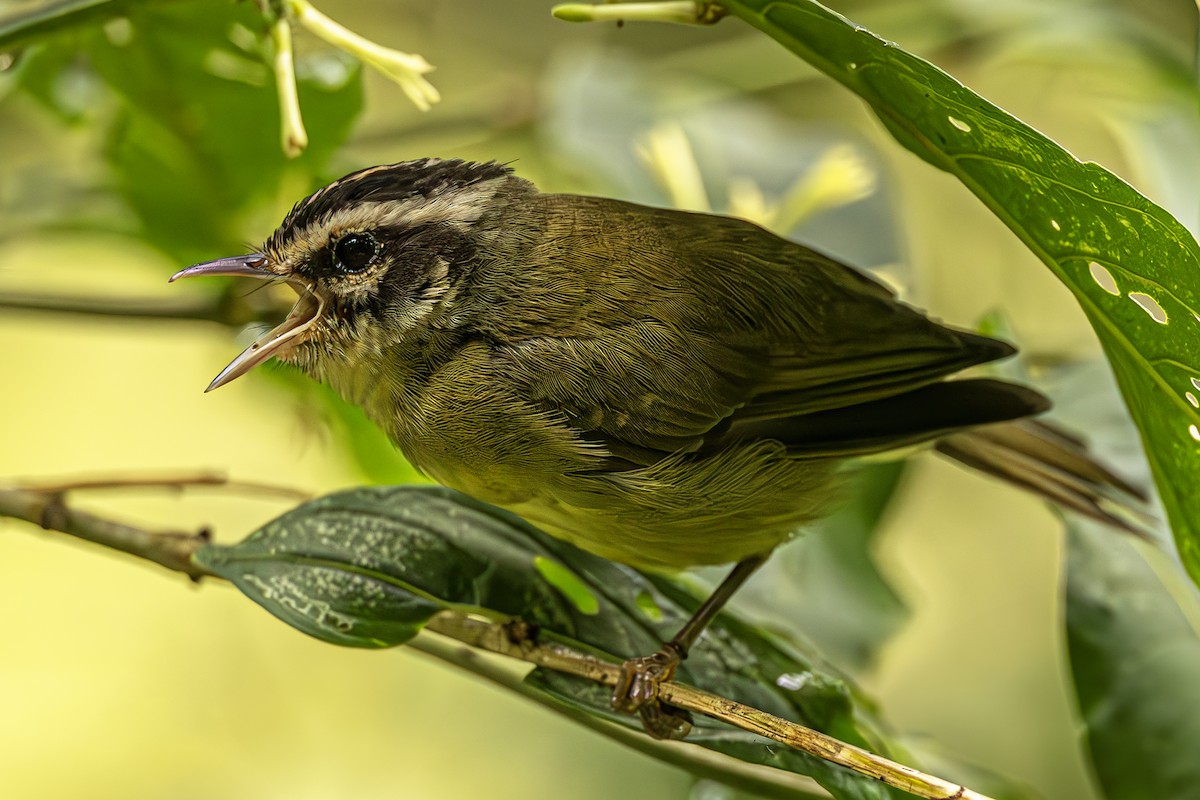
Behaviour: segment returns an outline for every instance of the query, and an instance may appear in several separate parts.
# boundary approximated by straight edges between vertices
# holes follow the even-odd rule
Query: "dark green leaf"
[[[128,14],[128,37],[113,37],[90,30],[82,47],[94,69],[123,101],[111,138],[109,158],[115,168],[118,189],[143,222],[143,236],[183,263],[244,251],[246,234],[238,226],[257,205],[275,199],[284,176],[300,177],[302,191],[317,182],[330,155],[348,133],[361,107],[361,83],[358,63],[323,54],[297,64],[300,98],[310,136],[310,146],[299,159],[288,160],[281,150],[278,105],[273,75],[265,61],[261,38],[266,26],[254,5],[196,0],[187,3],[132,7]]]
[[[376,647],[405,643],[438,609],[458,608],[503,619],[517,617],[538,626],[543,637],[569,643],[615,661],[652,652],[682,624],[699,602],[694,595],[666,578],[646,576],[586,553],[545,535],[513,515],[440,486],[363,488],[331,495],[288,512],[238,545],[204,547],[195,557],[201,565],[228,579],[267,610],[306,633],[336,644]],[[817,657],[724,615],[706,633],[679,673],[682,680],[827,732],[855,744],[885,751],[884,736],[870,724],[871,710],[836,671]],[[876,798],[888,795],[881,785],[834,766],[712,721],[700,721],[690,740],[742,759],[813,776],[839,798]],[[529,680],[566,703],[634,727],[638,723],[610,712],[607,690],[591,683],[539,670]],[[553,580],[544,579],[547,563],[553,563]]]
[[[0,51],[10,49],[59,31],[114,17],[122,13],[138,0],[63,0],[18,11],[0,18]]]
[[[935,67],[809,0],[728,0],[725,6],[861,96],[900,143],[938,168],[954,174],[1000,217],[1071,289],[1091,321],[1114,368],[1126,402],[1138,426],[1184,562],[1194,580],[1200,580],[1200,520],[1193,500],[1200,492],[1200,411],[1186,398],[1200,396],[1200,250],[1191,234],[1166,212],[1101,166],[1078,161],[1061,147],[966,88]]]
[[[1175,599],[1131,543],[1084,523],[1071,526],[1066,581],[1068,655],[1093,768],[1108,800],[1137,800],[1155,798],[1200,799],[1200,759],[1197,755],[1200,732],[1200,637],[1185,617]],[[1183,589],[1194,614],[1200,611],[1189,586]]]
[[[868,667],[884,641],[893,634],[908,614],[903,603],[877,569],[872,557],[872,546],[882,517],[903,475],[904,461],[869,466],[851,477],[845,490],[847,502],[829,517],[816,524],[798,540],[779,550],[763,569],[763,574],[739,594],[740,607],[750,607],[773,620],[785,620],[788,630],[798,632],[811,641],[832,661],[852,671]]]

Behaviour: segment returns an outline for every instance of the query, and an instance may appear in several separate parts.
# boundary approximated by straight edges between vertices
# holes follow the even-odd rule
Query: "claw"
[[[638,713],[644,729],[652,738],[665,740],[685,738],[690,732],[693,726],[693,719],[691,713],[684,709],[666,705],[658,701],[640,707]]]
[[[625,713],[637,713],[647,733],[657,739],[684,738],[692,727],[692,717],[687,711],[663,704],[658,697],[660,683],[672,679],[682,659],[678,649],[668,642],[660,651],[648,656],[628,660],[623,663],[620,682],[613,688],[612,703],[615,710]]]

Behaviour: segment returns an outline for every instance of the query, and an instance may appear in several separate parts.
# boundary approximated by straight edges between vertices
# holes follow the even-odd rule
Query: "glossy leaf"
[[[1071,526],[1066,581],[1067,641],[1071,672],[1094,772],[1107,800],[1134,800],[1142,798],[1200,799],[1200,760],[1195,755],[1200,736],[1200,637],[1164,583],[1131,543],[1084,523]],[[1191,611],[1194,619],[1200,618],[1200,607],[1188,587],[1182,587]]]
[[[965,87],[939,69],[809,0],[730,0],[722,4],[861,96],[900,143],[933,165],[958,177],[1050,267],[1075,295],[1093,325],[1118,378],[1122,393],[1139,429],[1184,562],[1194,580],[1200,580],[1200,522],[1194,498],[1200,494],[1200,412],[1189,398],[1200,394],[1200,250],[1191,234],[1173,217],[1098,164],[1080,162],[1061,147]]]
[[[615,660],[651,653],[681,625],[698,602],[695,596],[670,580],[649,577],[586,553],[543,534],[515,516],[439,486],[363,488],[331,495],[291,510],[237,545],[204,547],[195,557],[201,565],[228,579],[268,611],[305,633],[335,644],[382,648],[407,642],[439,609],[459,608],[501,619],[517,616],[538,626],[542,637],[563,641]],[[836,671],[819,659],[725,615],[708,632],[679,673],[682,680],[828,732],[844,740],[885,751],[884,736],[870,724],[871,710]],[[843,769],[712,721],[700,720],[690,741],[746,760],[812,776],[839,798],[877,798],[890,796],[882,786]],[[528,679],[568,704],[636,728],[636,721],[610,712],[606,688],[539,669]],[[550,563],[555,579],[544,579]]]

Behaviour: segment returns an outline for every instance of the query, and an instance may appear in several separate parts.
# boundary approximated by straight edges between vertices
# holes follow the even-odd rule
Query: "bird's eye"
[[[353,233],[342,237],[336,241],[333,247],[334,265],[339,271],[346,273],[358,273],[368,268],[375,260],[378,254],[379,247],[374,237],[368,233]]]

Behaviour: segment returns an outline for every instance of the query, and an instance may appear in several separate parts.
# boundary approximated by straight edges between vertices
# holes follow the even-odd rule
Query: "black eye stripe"
[[[337,240],[332,244],[333,267],[339,272],[350,274],[361,272],[371,266],[377,258],[380,250],[379,243],[370,232],[348,233]]]

